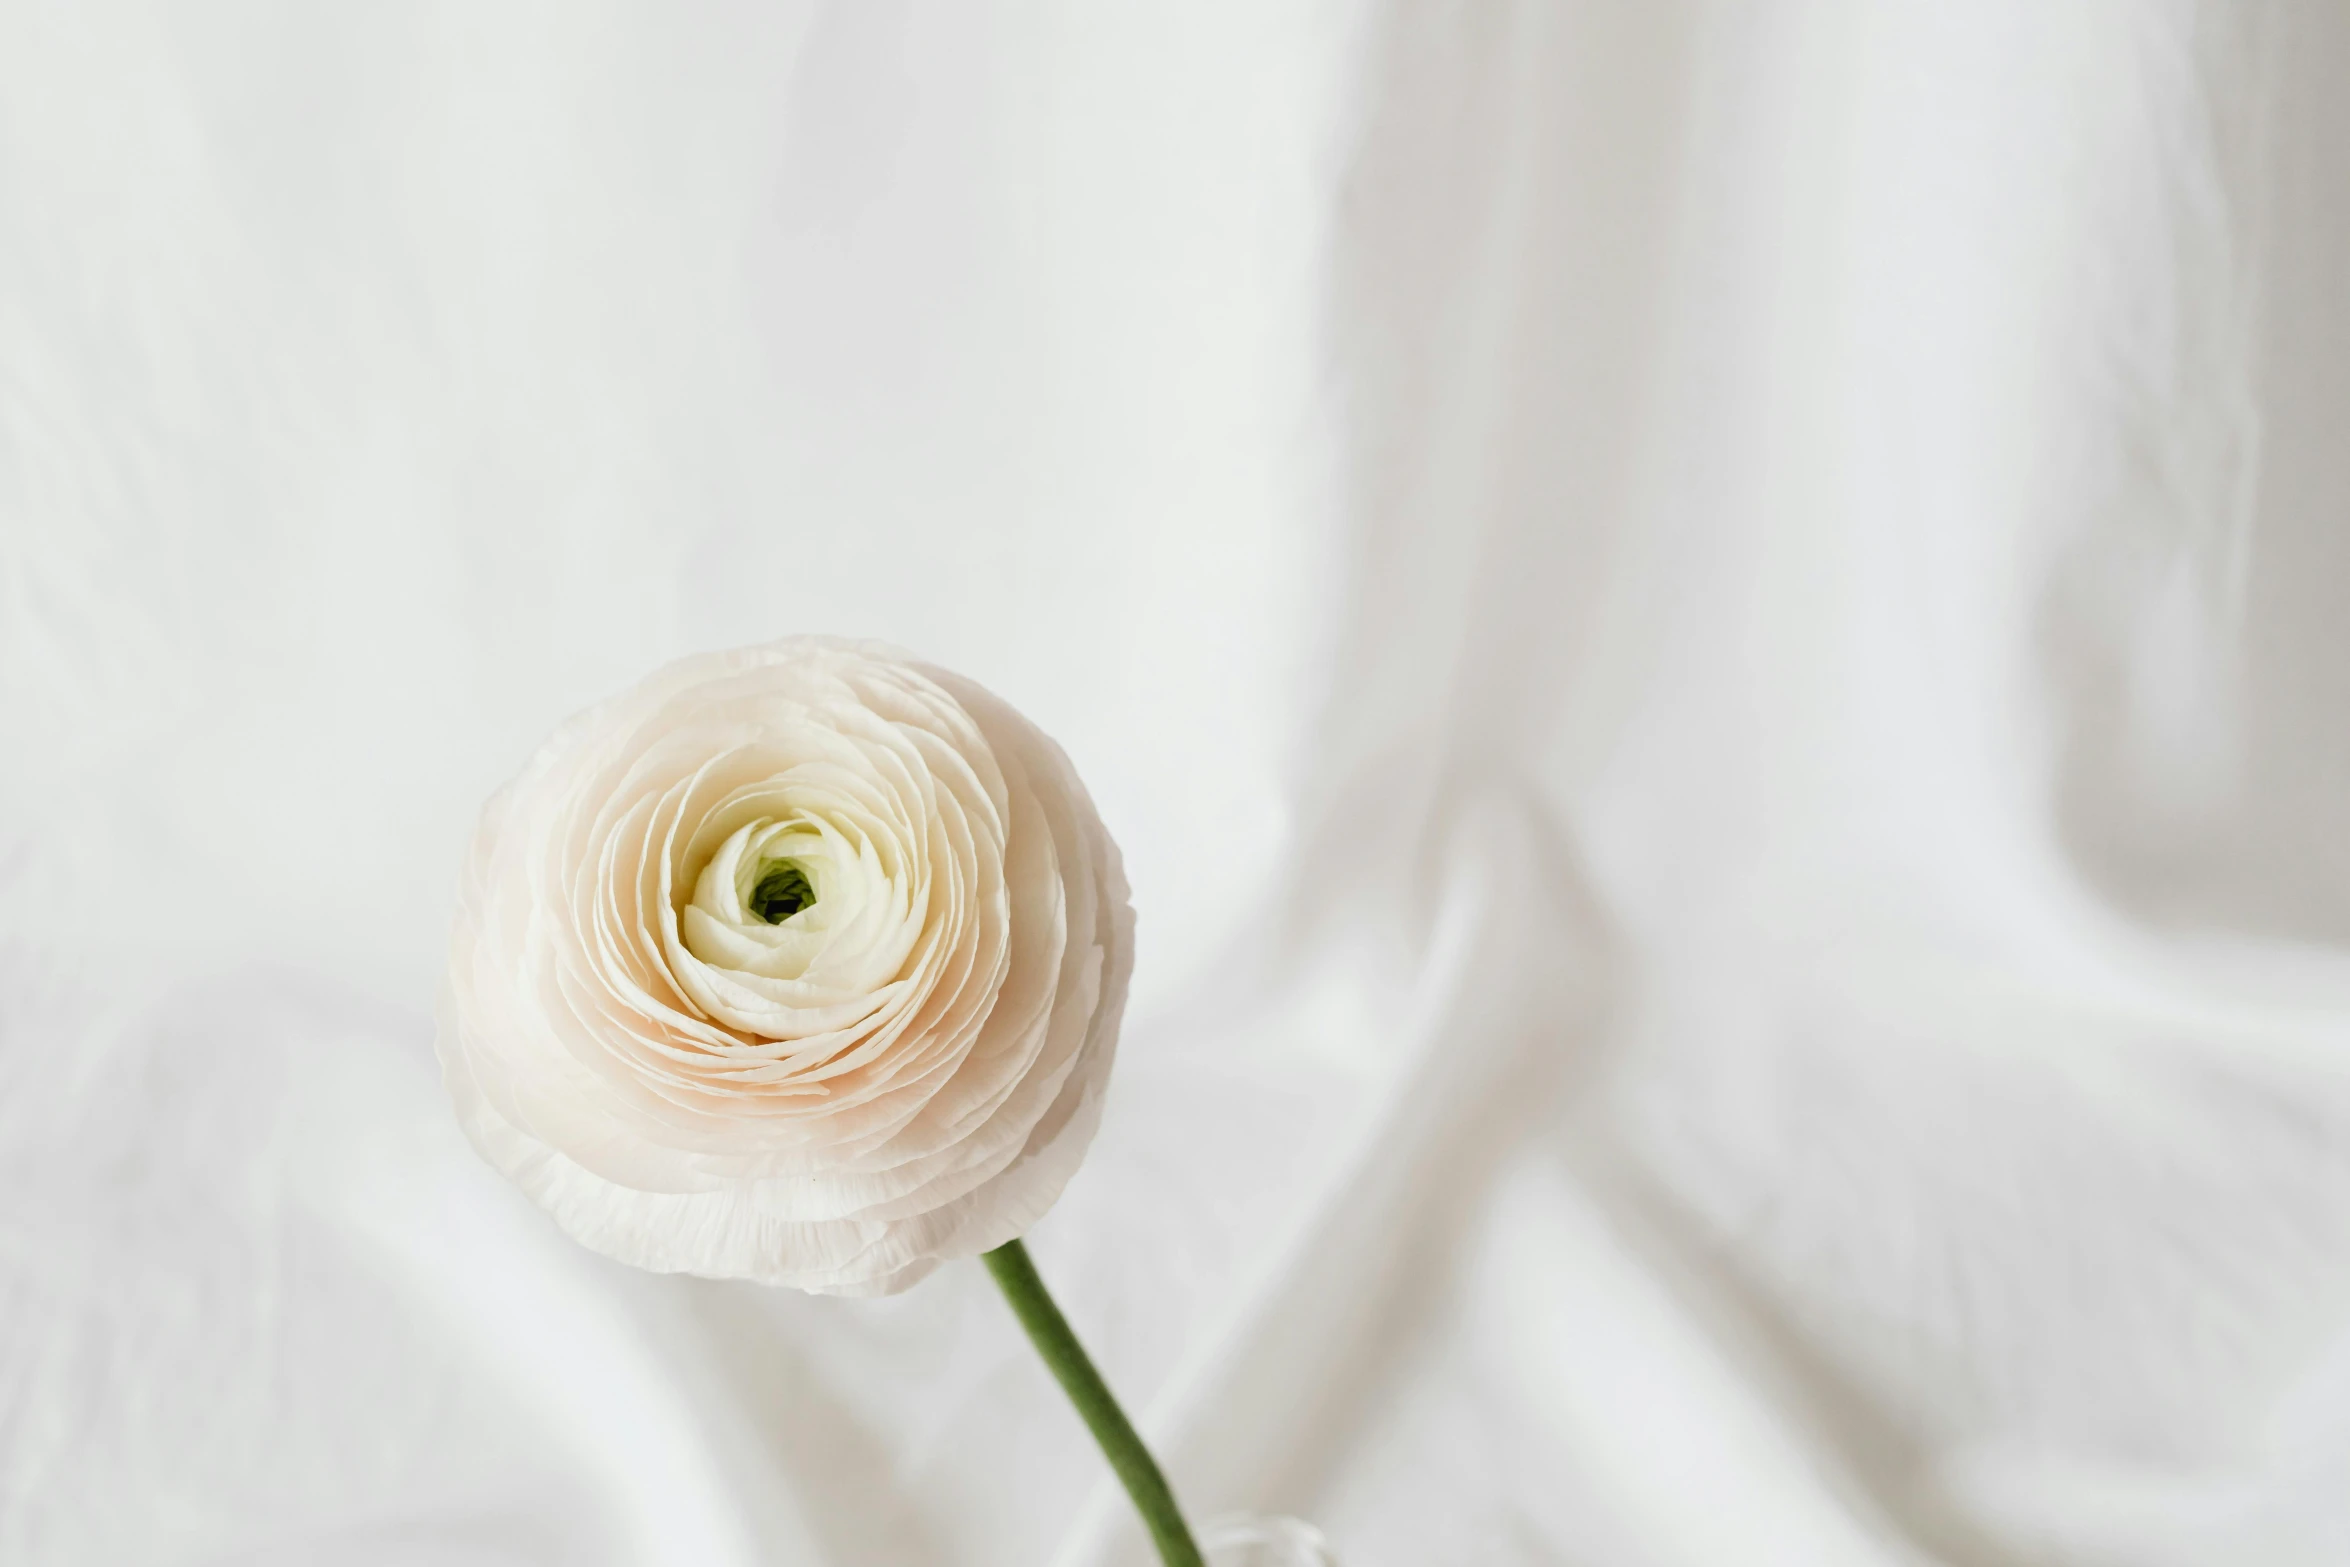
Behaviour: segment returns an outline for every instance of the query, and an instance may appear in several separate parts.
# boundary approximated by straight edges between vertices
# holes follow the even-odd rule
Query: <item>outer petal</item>
[[[799,638],[680,661],[564,725],[483,812],[459,902],[438,1049],[462,1123],[479,1150],[585,1245],[647,1269],[758,1279],[825,1293],[889,1294],[949,1260],[1017,1237],[1057,1199],[1096,1129],[1132,963],[1132,916],[1118,854],[1063,752],[1012,709],[976,685],[876,644]],[[808,982],[724,969],[686,971],[677,914],[714,846],[741,825],[794,803],[832,815],[811,826],[883,901],[810,926]],[[822,974],[853,975],[869,992],[817,983]],[[751,1032],[773,1015],[780,1038]]]

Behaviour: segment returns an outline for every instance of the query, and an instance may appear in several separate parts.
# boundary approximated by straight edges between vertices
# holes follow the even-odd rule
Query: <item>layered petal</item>
[[[1014,710],[974,684],[877,644],[801,638],[680,661],[563,725],[481,817],[460,897],[439,1044],[445,1077],[474,1144],[583,1243],[641,1267],[783,1283],[833,1293],[884,1293],[1019,1234],[1054,1201],[1093,1135],[1132,962],[1132,919],[1117,853],[1065,755]]]

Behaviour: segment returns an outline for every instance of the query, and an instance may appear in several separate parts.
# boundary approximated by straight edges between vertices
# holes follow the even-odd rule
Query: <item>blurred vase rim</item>
[[[1324,1535],[1311,1524],[1291,1517],[1232,1512],[1206,1520],[1199,1528],[1199,1542],[1214,1567],[1339,1567]]]

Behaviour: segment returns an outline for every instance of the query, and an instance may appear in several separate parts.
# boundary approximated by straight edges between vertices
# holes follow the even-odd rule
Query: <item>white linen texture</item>
[[[486,801],[559,723],[668,666],[805,632],[881,639],[997,693],[1063,748],[1117,846],[1137,920],[1129,995],[1092,1145],[1024,1243],[1189,1509],[1306,1518],[1350,1567],[2345,1567],[2350,1547],[2350,268],[2350,6],[2295,0],[1314,0],[354,4],[0,0],[0,1563],[20,1567],[1148,1567],[1131,1508],[976,1261],[872,1299],[629,1267],[576,1242],[479,1154],[454,1115],[434,1042],[465,853]],[[649,1061],[573,1031],[536,1104],[502,1083],[513,1147],[608,1225],[611,1199],[705,1210],[689,1266],[762,1226],[823,1225],[842,1285],[983,1241],[984,1182],[929,1217],[849,1218],[901,1176],[793,1188],[840,1216],[763,1217],[719,1188],[814,1131],[719,1135]],[[698,909],[698,1007],[776,1021],[750,920],[826,894],[754,817]],[[991,1118],[969,1153],[908,1141],[911,1203],[975,1178],[1011,1141]],[[1050,774],[949,680],[1005,780]],[[1041,1205],[1084,1107],[1006,1196]]]
[[[457,916],[440,1056],[473,1143],[579,1241],[631,1265],[849,1294],[893,1293],[937,1266],[1017,1239],[1051,1205],[1092,1140],[1132,965],[1132,915],[1117,853],[1064,754],[1016,712],[971,683],[878,645],[809,637],[678,661],[566,724],[483,812]]]

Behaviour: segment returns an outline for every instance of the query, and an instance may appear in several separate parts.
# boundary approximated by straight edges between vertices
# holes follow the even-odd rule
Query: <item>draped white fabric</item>
[[[1108,1565],[1141,1559],[1121,1498],[975,1264],[878,1303],[632,1273],[570,1244],[463,1145],[432,1068],[431,1015],[457,866],[476,805],[559,717],[675,654],[811,629],[888,638],[989,684],[1065,742],[1128,853],[1142,954],[1104,1132],[1032,1249],[1199,1513],[1259,1507],[1318,1519],[1352,1567],[2341,1566],[2350,1556],[2350,144],[2350,12],[2318,0],[1182,5],[14,4],[0,12],[0,1560],[30,1564]]]

